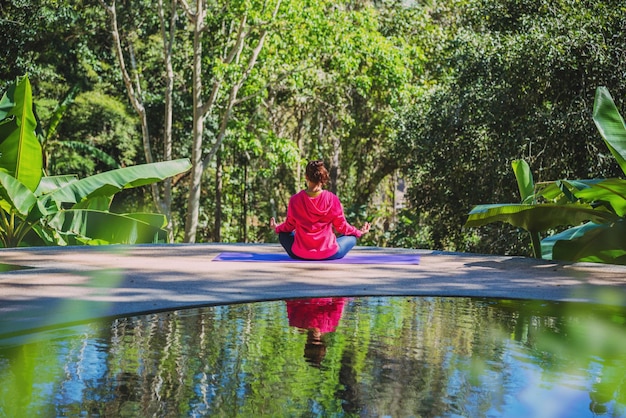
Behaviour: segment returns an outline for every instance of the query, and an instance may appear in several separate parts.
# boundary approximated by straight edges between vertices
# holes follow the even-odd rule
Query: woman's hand
[[[270,222],[270,228],[271,228],[275,231],[277,224],[274,217],[271,217]]]
[[[366,222],[361,228],[360,230],[361,234],[365,234],[365,233],[369,232],[371,226],[369,222]]]

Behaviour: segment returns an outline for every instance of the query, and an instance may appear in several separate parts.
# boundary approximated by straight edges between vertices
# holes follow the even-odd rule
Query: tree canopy
[[[557,178],[614,177],[620,170],[602,147],[591,117],[595,88],[605,85],[620,104],[626,93],[623,74],[626,20],[622,2],[492,0],[398,1],[193,0],[127,1],[12,0],[0,7],[0,26],[6,38],[0,80],[3,89],[17,77],[28,73],[41,126],[46,169],[50,175],[74,173],[83,176],[135,164],[189,157],[195,169],[142,192],[136,189],[119,193],[113,206],[161,211],[169,220],[170,240],[195,242],[218,241],[260,242],[276,240],[266,221],[272,216],[284,216],[289,196],[303,185],[303,162],[322,157],[331,169],[331,190],[340,195],[350,222],[373,221],[374,229],[362,241],[369,244],[528,255],[527,239],[512,227],[495,225],[475,231],[461,228],[471,207],[484,202],[510,202],[518,195],[510,162],[524,157],[539,181]]]

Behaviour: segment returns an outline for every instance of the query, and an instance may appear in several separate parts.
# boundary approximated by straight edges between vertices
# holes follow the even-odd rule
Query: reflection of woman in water
[[[304,355],[308,362],[315,366],[319,366],[326,353],[326,347],[321,337],[328,332],[334,332],[338,324],[342,314],[346,298],[314,298],[312,299],[299,299],[286,301],[287,312],[290,326],[296,327],[307,331],[307,341],[305,345]]]

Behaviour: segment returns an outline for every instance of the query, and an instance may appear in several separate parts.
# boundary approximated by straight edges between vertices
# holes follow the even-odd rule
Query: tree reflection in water
[[[298,299],[294,300],[209,307],[126,318],[57,329],[25,336],[0,336],[0,416],[149,416],[454,416],[551,417],[574,416],[626,416],[626,315],[623,308],[571,303],[461,298],[388,297]]]

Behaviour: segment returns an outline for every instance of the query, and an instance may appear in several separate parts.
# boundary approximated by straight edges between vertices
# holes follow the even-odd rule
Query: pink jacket
[[[291,197],[288,207],[286,220],[275,228],[276,233],[296,231],[292,249],[293,253],[299,257],[314,260],[323,260],[333,255],[339,250],[333,228],[339,233],[345,235],[352,235],[358,237],[362,235],[360,231],[346,221],[341,203],[338,197],[331,192],[325,190],[315,197],[309,197],[304,189]]]
[[[341,298],[317,298],[303,299],[287,300],[286,304],[289,326],[305,329],[318,328],[321,333],[333,332],[337,327],[342,315],[345,303],[347,298],[339,297]]]

